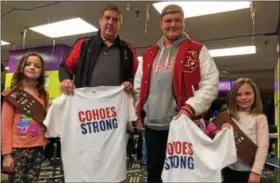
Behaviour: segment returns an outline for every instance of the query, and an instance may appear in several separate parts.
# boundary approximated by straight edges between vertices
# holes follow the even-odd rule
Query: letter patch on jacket
[[[193,73],[192,72],[197,68],[198,62],[197,64],[198,60],[198,55],[196,51],[187,51],[187,54],[185,58],[183,68],[183,72]]]

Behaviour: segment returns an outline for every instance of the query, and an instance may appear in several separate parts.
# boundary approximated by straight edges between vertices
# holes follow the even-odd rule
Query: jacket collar
[[[99,44],[103,46],[104,45],[104,41],[101,36],[100,31],[100,29],[99,29],[96,36],[95,35],[96,39],[95,39],[97,44]],[[125,42],[120,39],[119,35],[118,34],[116,38],[113,43],[113,44],[117,46],[121,46],[121,47],[125,45]]]

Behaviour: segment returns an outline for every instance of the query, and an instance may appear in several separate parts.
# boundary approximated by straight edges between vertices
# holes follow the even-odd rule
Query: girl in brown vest
[[[41,164],[43,160],[43,147],[47,144],[47,140],[45,137],[45,130],[40,123],[36,121],[30,116],[22,114],[15,106],[8,102],[8,100],[4,98],[2,109],[2,144],[3,166],[3,170],[9,173],[9,182],[22,182],[29,183],[38,180]],[[20,60],[12,79],[11,89],[18,87],[31,95],[46,108],[48,101],[48,96],[46,91],[44,88],[45,79],[44,70],[44,62],[41,56],[36,53],[26,53]]]
[[[253,166],[250,166],[239,160],[235,163],[228,167],[224,169],[223,173],[224,175],[224,182],[227,183],[231,182],[248,183],[259,183],[261,178],[262,173],[267,155],[269,143],[269,139],[268,122],[266,117],[263,113],[263,108],[261,100],[259,91],[254,81],[248,78],[241,78],[237,80],[229,94],[228,103],[227,107],[230,114],[234,117],[235,121],[243,132],[258,146]]]

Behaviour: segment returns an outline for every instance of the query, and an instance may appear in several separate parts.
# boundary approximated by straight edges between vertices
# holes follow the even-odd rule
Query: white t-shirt
[[[222,182],[221,169],[237,161],[236,146],[235,147],[233,129],[224,129],[217,134],[213,140],[206,135],[185,115],[183,115],[177,119],[173,119],[170,125],[167,148],[166,157],[162,175],[163,182]]]
[[[125,92],[122,86],[114,87],[96,87],[75,89],[74,94],[69,96],[64,95],[55,99],[49,110],[44,123],[47,128],[47,137],[61,137],[61,151],[63,163],[65,179],[66,182],[120,182],[126,179],[126,134],[127,122],[136,120],[136,116],[133,104],[133,97]]]

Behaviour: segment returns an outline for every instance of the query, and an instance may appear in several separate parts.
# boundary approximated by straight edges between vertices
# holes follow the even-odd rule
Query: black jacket
[[[90,86],[92,71],[93,71],[98,57],[100,53],[103,46],[105,46],[103,41],[100,35],[99,31],[98,34],[88,38],[81,38],[77,40],[70,51],[68,55],[63,61],[60,65],[59,72],[59,80],[62,81],[66,79],[72,79],[75,74],[74,83],[77,88]],[[121,77],[120,75],[121,80],[120,84],[125,81],[129,81],[133,84],[134,77],[138,64],[136,52],[129,44],[122,40],[118,36],[114,42],[114,43],[120,50],[120,62],[121,64],[120,69]]]

